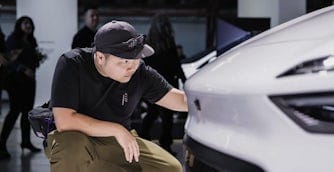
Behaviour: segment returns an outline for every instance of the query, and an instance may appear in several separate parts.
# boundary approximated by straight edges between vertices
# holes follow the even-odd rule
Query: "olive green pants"
[[[54,131],[48,134],[47,145],[45,149],[45,153],[50,162],[51,168],[51,172],[108,172],[182,172],[182,167],[180,162],[166,151],[154,143],[138,137],[137,133],[134,130],[130,132],[135,136],[139,146],[140,151],[139,162],[134,162],[130,163],[126,161],[123,149],[121,147],[114,137],[90,137],[80,132],[73,131],[61,132]]]

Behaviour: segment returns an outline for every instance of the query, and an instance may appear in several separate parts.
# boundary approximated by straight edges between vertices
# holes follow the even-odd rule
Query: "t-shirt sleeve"
[[[79,104],[79,71],[78,67],[74,61],[73,59],[68,58],[64,55],[59,58],[59,59],[56,66],[54,74],[52,83],[51,96],[51,106],[54,107],[63,107],[78,110]]]
[[[143,97],[143,99],[149,101],[150,103],[154,103],[158,101],[164,96],[173,88],[157,71],[152,68],[148,66],[145,66],[145,76],[146,74],[145,81],[145,86],[146,88]]]

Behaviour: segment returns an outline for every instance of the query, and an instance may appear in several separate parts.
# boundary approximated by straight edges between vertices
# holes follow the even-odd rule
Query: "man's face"
[[[105,76],[117,81],[121,83],[126,83],[130,80],[132,76],[136,71],[137,70],[140,63],[140,59],[130,59],[132,60],[117,57],[110,54],[100,54],[105,56],[101,58],[105,58],[100,61],[100,73]]]
[[[90,29],[95,30],[96,30],[97,27],[99,23],[99,18],[98,11],[95,9],[89,9],[85,14],[85,21],[86,27],[87,25]]]

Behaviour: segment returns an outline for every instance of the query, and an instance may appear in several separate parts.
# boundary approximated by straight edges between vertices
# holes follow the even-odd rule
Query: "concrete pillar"
[[[306,13],[306,0],[252,0],[238,0],[238,17],[251,17],[255,18],[257,17],[270,18],[271,20],[271,27],[275,26],[300,16]]]
[[[77,30],[78,24],[78,4],[77,0],[17,0],[17,19],[23,15],[27,15],[33,19],[35,26],[35,30],[34,34],[37,40],[39,47],[43,53],[46,53],[48,57],[46,61],[37,69],[36,77],[37,81],[36,98],[35,105],[39,105],[50,99],[52,77],[56,63],[60,55],[66,51],[70,50],[72,39]]]

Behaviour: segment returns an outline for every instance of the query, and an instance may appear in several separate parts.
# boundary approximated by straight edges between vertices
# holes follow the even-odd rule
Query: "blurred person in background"
[[[186,57],[183,51],[183,46],[179,44],[177,45],[176,46],[177,50],[177,54],[180,61],[181,61],[186,58]]]
[[[20,145],[22,149],[27,149],[33,152],[39,152],[42,150],[32,145],[30,138],[30,124],[28,120],[28,112],[33,108],[35,97],[36,85],[35,72],[40,63],[43,59],[39,54],[37,50],[37,42],[34,36],[34,24],[31,18],[27,16],[23,16],[16,20],[14,31],[11,33],[6,41],[6,47],[10,57],[10,61],[7,66],[7,72],[4,80],[5,82],[4,87],[7,91],[9,96],[9,112],[5,118],[0,138],[0,159],[10,158],[10,155],[7,149],[6,144],[9,136],[20,113],[22,114],[20,124],[22,141]]]
[[[6,60],[4,55],[5,53],[5,36],[2,31],[1,26],[0,27],[0,114],[1,116],[2,104],[2,94],[3,82],[4,70],[4,66],[7,62],[7,60]]]
[[[97,7],[89,7],[84,10],[84,21],[85,25],[76,33],[73,39],[72,45],[71,47],[72,49],[76,48],[80,48],[91,47],[94,40],[95,33],[96,33],[99,22],[99,16]]]
[[[168,16],[164,14],[160,13],[153,17],[147,38],[147,43],[155,49],[155,54],[149,57],[144,59],[145,63],[153,68],[167,80],[170,84],[176,88],[179,88],[178,81],[180,79],[184,82],[186,79],[184,74],[178,57],[176,45],[174,35],[174,31]],[[171,146],[173,142],[172,132],[173,120],[173,114],[176,112],[153,104],[148,104],[147,114],[143,120],[141,133],[143,138],[151,140],[151,136],[150,134],[152,126],[159,115],[162,120],[162,131],[160,136],[159,141],[160,146],[172,154],[176,155],[176,153],[172,151]]]
[[[0,28],[0,66],[2,66],[6,63],[6,59],[4,58],[5,50],[5,36],[3,32],[2,33],[1,25]]]

